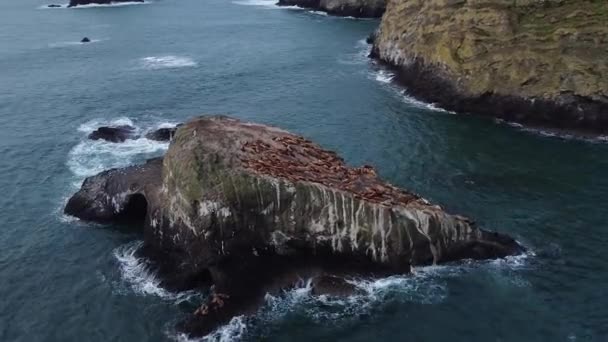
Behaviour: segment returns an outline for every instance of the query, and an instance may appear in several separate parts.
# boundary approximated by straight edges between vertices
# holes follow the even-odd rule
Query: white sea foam
[[[247,325],[243,316],[238,316],[233,318],[229,323],[219,328],[207,336],[200,338],[193,338],[181,333],[169,337],[178,342],[231,342],[238,341],[242,339],[247,329]]]
[[[309,13],[322,16],[328,16],[328,13],[323,11],[312,10],[310,11],[309,12]]]
[[[116,248],[113,253],[118,262],[122,279],[127,282],[132,290],[136,293],[142,295],[154,295],[169,300],[176,301],[176,303],[188,300],[199,295],[195,291],[173,292],[168,291],[160,286],[161,282],[150,269],[148,263],[143,259],[136,256],[137,252],[144,243],[140,241],[136,241]]]
[[[142,68],[150,70],[164,69],[171,68],[193,67],[198,65],[192,58],[188,57],[180,56],[168,55],[166,56],[154,56],[141,58],[139,62]]]
[[[108,120],[94,120],[81,124],[77,130],[85,134],[80,142],[72,148],[68,155],[67,165],[71,172],[76,176],[75,187],[79,187],[83,179],[110,168],[123,167],[134,164],[135,161],[143,156],[150,157],[161,154],[168,149],[168,143],[150,140],[143,137],[136,139],[128,139],[121,143],[114,143],[101,140],[89,140],[86,136],[101,126],[113,126],[128,125],[135,128],[135,135],[141,134],[142,129],[136,126],[131,119],[124,117]],[[167,122],[162,124],[171,124]]]
[[[402,91],[401,93],[403,101],[408,104],[412,105],[414,107],[426,109],[434,111],[441,112],[449,114],[455,114],[457,113],[453,111],[449,111],[445,109],[438,107],[437,104],[424,102],[417,99],[407,94],[407,91]]]
[[[604,135],[597,136],[589,135],[584,135],[572,133],[565,131],[547,129],[532,127],[528,127],[524,125],[519,123],[506,121],[502,119],[495,119],[495,122],[499,124],[505,124],[520,130],[520,131],[538,135],[546,137],[563,139],[566,140],[574,140],[583,141],[591,143],[608,143],[608,136]]]
[[[380,69],[382,70],[378,70],[375,74],[375,80],[381,83],[388,83],[392,82],[393,78],[395,77],[394,73],[384,70]]]
[[[275,4],[279,1],[277,0],[243,0],[241,1],[233,1],[234,4],[249,6],[258,6],[270,8],[281,8]]]

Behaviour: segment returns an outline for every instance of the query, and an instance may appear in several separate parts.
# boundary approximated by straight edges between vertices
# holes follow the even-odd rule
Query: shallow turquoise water
[[[413,190],[453,211],[476,218],[481,225],[514,235],[532,250],[528,256],[498,262],[470,263],[421,269],[413,276],[384,279],[373,283],[359,283],[365,294],[342,302],[309,297],[305,286],[277,298],[268,298],[268,305],[252,320],[232,323],[212,337],[220,339],[286,341],[608,341],[608,223],[608,178],[608,144],[551,138],[473,117],[448,114],[410,99],[387,81],[390,75],[365,58],[368,47],[362,42],[378,21],[333,18],[303,11],[274,8],[269,1],[187,0],[160,0],[143,5],[73,9],[43,9],[44,0],[3,0],[0,4],[0,231],[0,341],[160,341],[178,338],[172,326],[197,303],[197,295],[168,293],[155,285],[154,278],[131,253],[141,237],[117,227],[105,227],[73,221],[61,215],[63,203],[85,177],[110,167],[132,164],[163,153],[167,146],[142,139],[119,145],[86,141],[86,133],[103,123],[132,123],[143,131],[165,124],[177,123],[200,113],[221,113],[278,126],[304,135],[340,153],[352,164],[374,164],[389,181]],[[77,44],[84,35],[94,40],[90,45]]]

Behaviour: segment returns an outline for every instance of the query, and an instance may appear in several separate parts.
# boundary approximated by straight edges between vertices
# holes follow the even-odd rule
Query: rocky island
[[[608,134],[608,2],[604,0],[510,0],[390,0],[373,45],[372,56],[394,67],[397,72],[397,80],[406,86],[412,95],[454,111],[497,117],[506,120],[530,125],[597,134]]]
[[[520,253],[523,249],[510,237],[478,228],[473,221],[462,216],[452,215],[418,195],[394,186],[380,179],[372,166],[350,167],[337,155],[304,138],[276,128],[220,116],[197,118],[179,126],[166,155],[141,165],[109,170],[85,180],[81,188],[68,202],[64,212],[85,220],[107,223],[142,224],[145,255],[158,263],[167,286],[182,289],[213,285],[210,296],[179,328],[194,336],[206,335],[235,316],[254,312],[264,302],[264,293],[293,285],[299,277],[314,278],[315,293],[344,294],[352,290],[341,280],[344,275],[375,276],[410,272],[410,266],[441,263],[468,258],[477,259],[498,258]]]
[[[68,7],[73,7],[81,5],[98,4],[110,4],[115,3],[134,2],[139,2],[143,3],[145,1],[143,0],[70,0]]]
[[[279,6],[295,6],[308,9],[322,11],[331,15],[361,18],[377,18],[381,17],[385,10],[386,6],[386,0],[279,0],[277,4]]]

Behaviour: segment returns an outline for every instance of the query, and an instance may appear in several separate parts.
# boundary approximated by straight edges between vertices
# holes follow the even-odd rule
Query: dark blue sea
[[[141,138],[120,144],[86,140],[87,134],[102,124],[132,124],[142,133],[158,127],[170,126],[197,115],[222,114],[281,127],[303,135],[341,153],[351,165],[373,164],[388,181],[419,193],[449,210],[475,218],[481,226],[513,235],[530,250],[524,255],[499,261],[469,262],[416,268],[413,275],[358,282],[362,293],[344,300],[311,296],[307,285],[268,299],[255,318],[238,318],[204,339],[211,341],[459,341],[471,342],[544,341],[608,341],[608,139],[581,140],[561,137],[472,116],[453,114],[413,99],[391,82],[392,74],[368,59],[365,39],[380,21],[333,17],[309,11],[275,7],[272,0],[154,0],[144,4],[47,9],[47,0],[0,0],[0,341],[157,341],[186,340],[173,328],[202,298],[195,292],[175,293],[164,290],[144,260],[133,256],[143,237],[122,228],[85,223],[62,215],[63,205],[85,178],[108,168],[133,164],[164,153],[168,145]],[[93,41],[87,44],[78,43],[85,35]]]

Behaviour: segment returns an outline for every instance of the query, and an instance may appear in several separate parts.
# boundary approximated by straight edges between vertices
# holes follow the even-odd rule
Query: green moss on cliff
[[[422,59],[427,65],[433,65],[444,71],[463,93],[473,96],[489,93],[530,98],[554,99],[565,94],[588,98],[592,100],[608,102],[608,43],[608,0],[566,0],[540,1],[512,0],[390,0],[382,21],[376,47],[381,58],[398,65],[406,63],[414,58]]]

